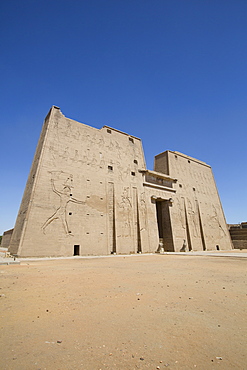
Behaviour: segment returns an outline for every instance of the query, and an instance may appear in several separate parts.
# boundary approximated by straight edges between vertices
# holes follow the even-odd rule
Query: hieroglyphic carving
[[[56,167],[56,153],[53,146],[51,144],[49,147],[49,157],[51,161],[53,166]]]
[[[121,154],[122,149],[118,142],[116,141],[115,140],[117,154],[117,158],[121,160],[122,159]]]
[[[65,136],[66,135],[67,136],[71,136],[71,131],[72,133],[71,127],[71,123],[68,119],[66,122]]]
[[[117,162],[116,165],[117,165],[118,175],[119,180],[123,181],[123,168],[120,162]]]
[[[140,206],[141,220],[142,224],[141,231],[146,229],[147,227],[147,210],[145,198],[145,194],[146,193],[142,192],[140,198]]]
[[[99,154],[100,160],[99,167],[100,169],[104,168],[105,164],[104,155],[101,151]]]
[[[51,185],[53,192],[59,196],[60,200],[60,205],[56,210],[46,221],[42,226],[43,233],[45,234],[46,229],[48,225],[50,225],[53,221],[57,220],[61,221],[65,231],[66,235],[74,236],[69,229],[67,218],[67,206],[69,202],[80,204],[85,204],[85,202],[78,200],[72,196],[71,191],[72,193],[73,175],[71,174],[67,174],[62,171],[51,171]],[[62,190],[58,190],[55,185],[55,182],[62,179],[62,186],[63,184]]]
[[[64,150],[63,154],[61,156],[63,159],[67,161],[69,156],[69,147],[66,147]]]
[[[123,172],[125,179],[128,175],[129,177],[130,171],[130,166],[129,164]]]
[[[95,168],[98,166],[97,160],[95,155],[94,153],[91,161],[91,165],[94,169]]]
[[[186,229],[186,222],[185,215],[184,202],[184,198],[181,199],[177,198],[176,201],[178,210],[178,214],[181,225],[183,229]]]
[[[116,253],[116,241],[115,220],[114,193],[114,184],[112,183],[108,183],[108,213],[109,227],[108,231],[109,239],[109,244],[110,250],[112,253]]]
[[[199,236],[198,224],[196,216],[196,212],[193,206],[192,205],[191,201],[187,198],[187,203],[188,213],[191,223],[193,231],[194,238],[195,237],[199,237],[200,235]]]
[[[103,137],[101,135],[98,139],[97,143],[96,143],[99,148],[102,149],[104,148],[105,142]]]
[[[131,235],[131,215],[132,203],[129,196],[129,187],[125,187],[121,196],[122,199],[120,203],[119,201],[119,207],[121,210],[121,212],[123,219],[122,236],[124,236],[126,237]]]

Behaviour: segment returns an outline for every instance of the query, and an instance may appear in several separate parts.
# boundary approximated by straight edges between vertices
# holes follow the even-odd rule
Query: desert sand
[[[132,256],[113,256],[105,258],[82,258],[23,262],[19,265],[0,266],[1,286],[0,294],[1,318],[0,369],[32,369],[49,370],[82,369],[86,370],[123,369],[229,369],[247,369],[246,281],[247,279],[246,258],[178,255],[134,255]]]

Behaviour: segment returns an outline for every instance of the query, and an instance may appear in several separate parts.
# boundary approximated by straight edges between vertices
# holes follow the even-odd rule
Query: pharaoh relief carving
[[[67,206],[69,202],[80,204],[85,204],[85,202],[77,199],[72,196],[73,180],[73,174],[68,174],[62,171],[51,171],[51,186],[52,190],[59,198],[60,203],[55,212],[49,217],[47,219],[43,225],[42,224],[42,228],[44,235],[46,232],[46,228],[52,223],[56,220],[60,221],[62,224],[66,235],[73,236],[72,232],[69,228],[67,217]]]
[[[212,205],[212,211],[210,217],[210,225],[213,229],[214,228],[216,227],[218,230],[218,236],[221,236],[219,237],[226,235],[226,233],[220,221],[219,214],[219,212],[213,203]]]

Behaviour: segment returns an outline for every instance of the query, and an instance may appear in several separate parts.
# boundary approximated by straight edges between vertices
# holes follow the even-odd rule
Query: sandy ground
[[[1,287],[0,294],[1,315],[0,336],[0,369],[50,369],[83,369],[87,370],[124,369],[247,369],[246,279],[247,281],[247,258],[200,256],[156,255],[114,256],[106,258],[60,260],[28,262],[23,262],[19,265],[0,266]]]

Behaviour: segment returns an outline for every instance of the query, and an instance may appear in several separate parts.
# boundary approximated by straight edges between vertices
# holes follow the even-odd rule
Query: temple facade
[[[166,151],[155,157],[154,172],[146,169],[141,139],[107,126],[97,129],[65,117],[57,107],[53,106],[47,116],[44,123],[9,246],[10,253],[22,257],[125,254],[134,253],[147,253],[167,251],[193,251],[233,249],[211,167],[205,163],[178,152]]]

